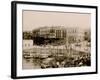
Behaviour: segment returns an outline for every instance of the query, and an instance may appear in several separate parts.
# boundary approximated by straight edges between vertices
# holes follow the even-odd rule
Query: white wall
[[[29,49],[33,47],[33,40],[23,40],[23,44],[22,42],[23,46],[23,49]]]
[[[11,80],[10,76],[11,68],[10,70],[11,66],[10,66],[11,64],[11,15],[10,10],[11,6],[10,2],[11,4],[11,0],[0,0],[0,55],[1,53],[0,58],[0,80]],[[71,4],[75,4],[90,5],[98,5],[99,7],[99,11],[100,9],[100,0],[30,0],[33,1],[43,2],[58,3]],[[42,78],[42,80],[100,80],[100,69],[99,70],[99,74],[85,75],[70,76],[56,77],[46,78]],[[100,59],[100,54],[98,54],[98,58],[99,57],[98,61],[100,61]],[[36,80],[41,80],[41,78],[35,78],[37,79],[33,79]],[[98,27],[99,33],[100,35],[100,31],[99,27]],[[99,44],[98,46],[100,47],[100,42],[97,43]],[[100,68],[100,62],[99,62],[98,66],[99,65]],[[98,40],[99,41],[100,41],[100,36]],[[32,79],[26,79],[29,80],[34,80]],[[100,16],[98,16],[99,18],[100,20]],[[100,26],[100,22],[99,24],[98,26]],[[98,53],[99,53],[100,52],[100,48],[99,51]],[[100,10],[99,13],[100,15]],[[27,0],[23,0],[25,1]]]

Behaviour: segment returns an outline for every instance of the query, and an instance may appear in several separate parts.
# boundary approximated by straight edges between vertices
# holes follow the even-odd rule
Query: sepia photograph
[[[61,12],[57,12],[41,11],[23,10],[23,14],[22,12],[23,18],[23,22],[22,26],[23,34],[23,51],[22,56],[23,54],[22,67],[24,69],[38,69],[55,68],[61,68],[66,67],[64,68],[73,67],[78,67],[87,66],[91,66],[91,14],[87,13],[81,13]]]
[[[12,4],[11,8],[12,18],[11,17],[12,23],[12,34],[11,32],[12,37],[11,42],[12,42],[11,61],[11,76],[13,79],[24,78],[48,77],[59,76],[77,75],[92,74],[97,74],[97,23],[97,6],[79,5],[60,4],[48,3],[28,2],[21,2],[13,1]]]

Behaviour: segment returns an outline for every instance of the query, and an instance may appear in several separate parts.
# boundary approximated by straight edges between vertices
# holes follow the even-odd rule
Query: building
[[[64,40],[68,43],[72,43],[80,41],[83,41],[84,39],[84,30],[80,29],[76,27],[71,27],[57,26],[45,27],[47,26],[41,28],[40,27],[36,33],[38,34],[32,34],[35,35],[34,40],[35,42],[36,40],[35,44],[38,40],[38,42],[41,41],[40,44],[48,43],[55,42],[55,40]]]
[[[54,39],[59,38],[65,38],[66,36],[66,31],[63,27],[59,26],[54,26],[50,27],[43,27],[39,29],[39,35],[40,37],[49,38],[56,38]]]
[[[22,43],[23,47],[23,51],[25,49],[31,49],[33,46],[33,40],[23,40],[23,45]]]

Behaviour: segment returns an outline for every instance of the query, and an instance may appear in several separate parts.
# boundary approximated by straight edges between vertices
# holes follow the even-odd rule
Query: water
[[[22,68],[25,69],[39,69],[40,68],[40,64],[38,63],[36,62],[39,62],[33,59],[28,59],[30,60],[26,59],[23,58],[23,62],[21,63],[23,63]]]

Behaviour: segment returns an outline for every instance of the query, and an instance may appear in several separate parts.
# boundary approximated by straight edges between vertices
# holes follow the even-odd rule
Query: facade
[[[84,30],[82,30],[76,27],[71,27],[57,26],[54,26],[50,27],[43,27],[37,30],[39,31],[35,32],[38,33],[38,39],[40,36],[41,43],[43,39],[46,40],[51,40],[49,39],[54,40],[60,40],[58,39],[63,40],[64,40],[68,43],[72,43],[82,41],[84,40]],[[37,34],[32,34],[35,35]]]
[[[57,27],[54,26],[52,27],[46,27],[40,28],[39,35],[46,38],[66,38],[66,29],[62,27],[56,26]]]
[[[26,49],[31,49],[33,46],[33,40],[23,40],[23,50]]]

